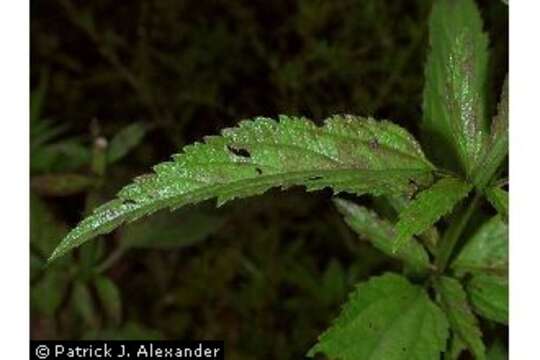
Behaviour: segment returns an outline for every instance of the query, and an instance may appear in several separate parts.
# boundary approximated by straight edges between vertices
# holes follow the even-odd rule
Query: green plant
[[[487,37],[483,32],[480,14],[472,0],[436,0],[430,20],[430,52],[426,66],[423,111],[421,125],[425,155],[420,145],[410,133],[393,123],[349,115],[337,115],[328,119],[320,126],[304,118],[281,116],[278,121],[262,118],[241,122],[238,127],[224,130],[221,135],[206,138],[204,142],[188,146],[170,162],[156,165],[154,174],[142,176],[120,191],[115,199],[98,208],[67,235],[50,257],[50,262],[96,236],[108,233],[124,223],[133,221],[164,208],[176,208],[214,198],[221,204],[233,199],[259,194],[273,187],[305,186],[310,191],[331,188],[335,193],[370,194],[389,209],[385,217],[345,199],[335,199],[336,206],[351,228],[385,254],[403,262],[403,274],[385,273],[357,286],[333,326],[320,336],[319,341],[307,354],[313,356],[320,352],[337,359],[438,359],[443,352],[446,359],[457,359],[466,348],[478,359],[485,359],[493,350],[486,351],[477,314],[491,322],[508,324],[508,261],[507,196],[504,176],[508,142],[508,89],[505,81],[496,115],[489,122]],[[482,207],[486,199],[499,214],[487,216]]]

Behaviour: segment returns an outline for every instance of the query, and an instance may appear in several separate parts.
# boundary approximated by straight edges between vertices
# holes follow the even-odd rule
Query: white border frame
[[[538,42],[540,15],[540,3],[532,1],[510,0],[510,156],[511,189],[510,242],[510,279],[511,297],[510,356],[517,360],[538,359],[540,354],[537,331],[540,324],[540,283],[537,276],[540,263],[540,201],[539,192],[540,118],[538,109],[540,105],[540,49]],[[29,145],[28,141],[29,97],[29,1],[2,2],[0,6],[0,42],[2,49],[0,72],[0,86],[2,139],[1,148],[2,183],[0,187],[2,203],[0,215],[2,222],[2,256],[0,267],[2,292],[0,308],[0,359],[28,359],[29,321],[29,270],[28,257],[29,235]]]
[[[540,118],[539,114],[540,98],[540,49],[538,40],[540,17],[540,4],[535,1],[510,0],[510,170],[510,329],[510,358],[518,360],[540,359],[539,331],[540,323],[540,281],[538,277],[540,262],[540,199],[539,195],[540,179],[539,173],[540,165]]]
[[[1,204],[0,217],[2,225],[1,236],[2,247],[0,263],[0,284],[1,288],[0,319],[0,359],[29,359],[29,184],[29,1],[0,2],[0,43],[2,47],[0,61],[0,109],[2,113],[0,119],[2,138],[0,142],[1,166]]]

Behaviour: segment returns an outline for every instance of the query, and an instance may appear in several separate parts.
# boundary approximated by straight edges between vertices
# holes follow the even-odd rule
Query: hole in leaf
[[[132,205],[136,204],[136,201],[135,201],[131,199],[126,199],[122,201],[122,204],[125,205]]]
[[[411,200],[415,199],[420,189],[420,187],[417,182],[413,179],[409,179],[409,182],[408,182],[410,189],[410,196],[409,196]]]
[[[249,158],[251,157],[251,155],[247,149],[241,148],[236,148],[232,146],[228,145],[227,144],[227,149],[233,154],[240,157]]]
[[[369,144],[369,147],[373,150],[375,150],[379,148],[379,143],[377,139],[375,138],[374,138],[370,140],[368,144]]]
[[[259,168],[258,167],[255,169],[258,175],[260,175],[264,172]]]

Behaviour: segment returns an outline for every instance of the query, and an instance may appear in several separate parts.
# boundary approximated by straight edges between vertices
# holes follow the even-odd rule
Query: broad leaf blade
[[[425,73],[423,129],[426,141],[439,160],[447,159],[449,154],[456,154],[463,169],[468,176],[474,168],[481,154],[484,146],[487,131],[486,108],[486,85],[488,64],[487,37],[484,32],[481,16],[473,0],[437,0],[434,5],[430,19],[430,40],[431,50],[427,61]]]
[[[508,268],[508,225],[502,221],[500,216],[495,216],[479,228],[479,229],[466,244],[453,263],[452,268],[459,273],[470,272],[482,272],[503,275],[507,274]]]
[[[442,311],[431,301],[423,288],[410,284],[404,277],[394,274],[386,274],[361,284],[350,296],[339,317],[335,320],[334,325],[319,337],[319,342],[309,351],[308,356],[312,357],[318,353],[323,353],[332,359],[349,360],[407,360],[411,359],[428,360],[439,358],[445,347],[448,334],[448,323]]]
[[[508,277],[504,276],[489,275],[480,273],[473,276],[466,288],[472,305],[477,313],[483,317],[507,325],[508,323]]]
[[[398,249],[413,236],[421,233],[427,229],[437,221],[444,215],[451,211],[458,202],[467,196],[472,187],[471,185],[456,178],[443,178],[437,182],[431,187],[419,194],[416,199],[409,204],[399,215],[399,220],[396,226],[397,237],[394,246],[394,250]]]
[[[481,360],[486,358],[484,344],[482,340],[482,334],[478,325],[478,321],[469,306],[467,299],[467,295],[459,282],[452,278],[443,276],[437,281],[436,285],[439,301],[443,310],[446,314],[451,328],[467,346],[474,355],[476,359]]]
[[[396,234],[394,227],[391,223],[379,217],[376,213],[354,203],[343,199],[335,199],[334,201],[338,210],[344,215],[344,220],[360,237],[368,239],[375,247],[387,255],[397,258],[416,269],[421,270],[426,270],[429,266],[429,259],[428,255],[422,246],[414,239],[403,246],[395,253],[392,251]]]
[[[95,236],[109,232],[123,223],[132,221],[166,207],[176,208],[216,197],[219,204],[237,198],[255,195],[277,186],[285,188],[295,185],[304,185],[309,190],[318,190],[330,186],[335,192],[346,191],[357,194],[368,193],[380,194],[410,192],[411,183],[430,181],[433,167],[425,158],[418,144],[410,134],[398,126],[389,122],[348,116],[336,116],[327,120],[324,126],[318,127],[306,119],[281,116],[280,122],[265,118],[241,122],[239,127],[224,130],[221,136],[207,137],[205,142],[187,146],[182,153],[174,156],[174,161],[154,166],[155,174],[138,177],[134,183],[121,190],[116,199],[100,207],[68,234],[52,255],[52,260]]]
[[[467,285],[467,292],[475,311],[481,316],[494,321],[507,325],[508,323],[508,276],[498,276],[479,273],[474,275]]]

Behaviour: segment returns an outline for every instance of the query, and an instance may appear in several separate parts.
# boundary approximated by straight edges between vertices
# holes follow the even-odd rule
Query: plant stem
[[[452,223],[443,236],[435,263],[438,272],[441,273],[445,270],[456,245],[460,237],[471,217],[478,207],[480,203],[480,194],[476,193],[473,199],[466,209],[460,214],[459,214],[457,219]]]

